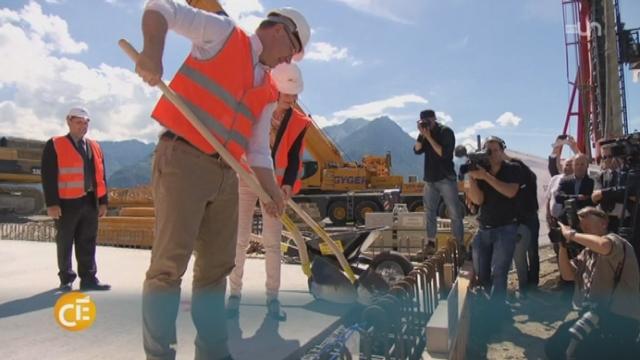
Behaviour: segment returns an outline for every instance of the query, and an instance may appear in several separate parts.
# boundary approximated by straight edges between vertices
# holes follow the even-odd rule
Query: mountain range
[[[373,120],[359,119],[349,119],[338,125],[329,126],[322,129],[335,143],[342,152],[346,160],[360,161],[364,155],[384,155],[390,151],[392,160],[392,174],[407,176],[416,175],[421,180],[423,171],[423,155],[418,156],[413,153],[412,148],[415,140],[409,135],[389,117],[381,117]],[[136,140],[118,141],[119,142],[106,141],[101,143],[105,154],[108,181],[109,187],[132,187],[150,183],[152,156],[155,144],[146,144]],[[525,158],[527,165],[531,162],[544,173],[546,169],[545,160],[518,152],[517,156]]]

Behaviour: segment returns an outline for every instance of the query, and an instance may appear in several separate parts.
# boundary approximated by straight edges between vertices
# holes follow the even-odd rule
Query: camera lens
[[[593,329],[597,328],[598,324],[599,318],[594,312],[588,311],[582,317],[578,319],[574,325],[570,327],[569,331],[575,339],[581,341],[589,335]]]

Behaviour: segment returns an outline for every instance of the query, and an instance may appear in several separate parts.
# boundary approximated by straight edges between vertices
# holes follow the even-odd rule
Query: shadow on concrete
[[[340,317],[346,314],[358,304],[345,304],[333,303],[322,300],[314,300],[302,305],[293,305],[281,304],[282,310],[298,308],[317,313],[327,315]],[[247,307],[258,307],[263,308],[266,306],[262,304],[249,304],[243,302],[240,306]]]
[[[263,360],[278,359],[284,359],[300,347],[300,342],[297,340],[288,340],[283,338],[279,333],[280,322],[265,315],[264,320],[253,336],[244,338],[237,318],[227,322],[228,332],[228,343],[231,353],[235,359],[259,359]]]
[[[58,287],[29,297],[20,299],[19,299],[0,304],[0,318],[2,318],[19,315],[48,308],[53,308],[60,294]]]
[[[341,304],[333,303],[321,300],[315,300],[306,304],[302,308],[306,310],[327,315],[338,316],[342,316],[346,314],[353,308],[359,305],[355,304]],[[282,306],[286,308],[288,306]]]

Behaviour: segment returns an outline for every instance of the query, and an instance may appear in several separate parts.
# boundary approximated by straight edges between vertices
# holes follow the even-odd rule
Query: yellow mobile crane
[[[424,182],[405,183],[403,176],[391,175],[391,155],[366,155],[358,162],[345,160],[341,152],[333,141],[320,129],[316,123],[312,122],[305,135],[304,141],[306,150],[313,159],[304,161],[301,193],[294,197],[295,202],[303,202],[316,204],[322,217],[328,216],[334,225],[342,225],[349,221],[363,223],[366,212],[377,212],[385,210],[385,191],[394,190],[401,193],[399,201],[407,204],[410,210],[415,211],[422,210],[422,189]]]

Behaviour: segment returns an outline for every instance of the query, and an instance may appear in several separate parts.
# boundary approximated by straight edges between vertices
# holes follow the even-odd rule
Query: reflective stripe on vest
[[[245,155],[253,132],[253,128],[266,105],[277,100],[277,95],[270,74],[266,71],[262,84],[254,86],[254,70],[253,55],[250,38],[243,31],[236,27],[230,34],[221,50],[211,59],[201,60],[189,55],[171,82],[170,87],[178,94],[211,134],[246,168],[248,168]],[[176,134],[184,138],[204,153],[214,153],[215,149],[208,142],[190,123],[172,103],[163,96],[156,105],[152,115],[158,122]]]
[[[65,136],[53,137],[54,148],[56,153],[58,169],[58,195],[60,199],[76,199],[82,197],[87,193],[85,192],[84,163],[83,158],[69,138]],[[89,139],[85,139],[86,144],[89,146],[92,157],[94,167],[96,191],[97,196],[102,198],[106,193],[106,185],[104,177],[103,154],[97,142]]]
[[[289,153],[299,135],[311,124],[311,120],[302,112],[294,108],[290,118],[286,125],[286,128],[275,152],[274,163],[274,171],[278,185],[283,185],[284,177],[288,165],[289,157]],[[303,174],[303,168],[302,159],[304,151],[304,142],[302,142],[300,147],[298,168],[296,180],[292,187],[293,195],[299,192],[302,185],[301,181]]]

